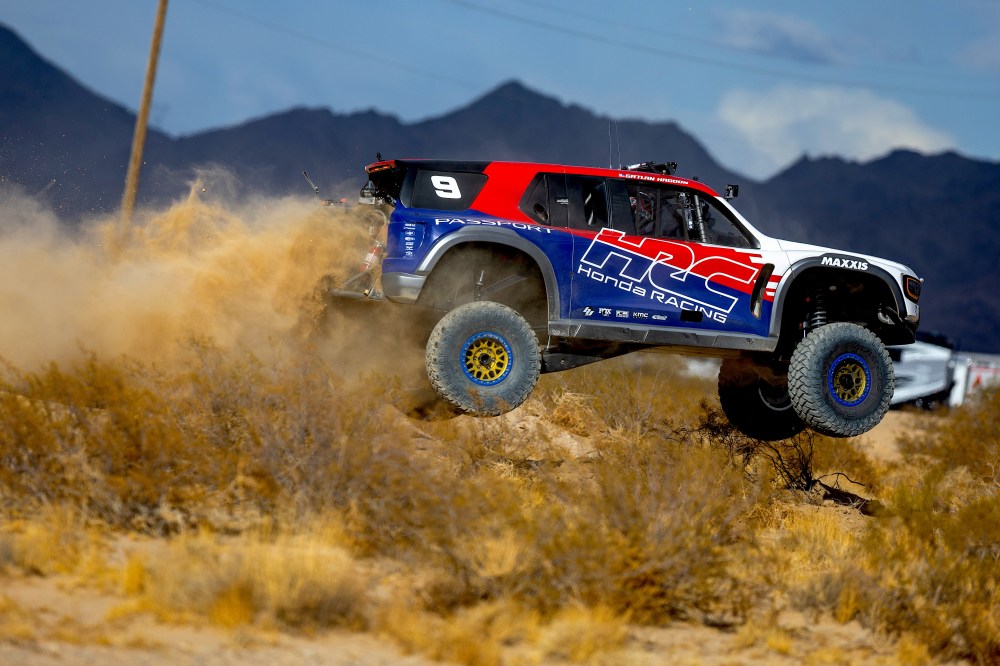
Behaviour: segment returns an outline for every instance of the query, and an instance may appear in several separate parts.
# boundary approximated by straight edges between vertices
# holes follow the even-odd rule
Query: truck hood
[[[842,257],[857,258],[879,266],[891,273],[897,274],[916,275],[912,268],[898,262],[876,256],[853,252],[848,252],[832,248],[809,244],[783,240],[778,241],[781,248],[787,255],[792,264],[802,259],[827,254],[834,254]]]

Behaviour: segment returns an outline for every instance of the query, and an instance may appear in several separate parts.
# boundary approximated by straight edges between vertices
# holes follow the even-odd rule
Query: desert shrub
[[[392,503],[413,501],[406,492],[384,493],[384,487],[412,477],[412,491],[430,472],[411,469],[418,461],[402,454],[398,433],[381,409],[379,395],[345,382],[320,362],[308,359],[266,366],[249,354],[223,354],[205,343],[192,344],[192,361],[180,371],[168,373],[125,361],[105,361],[92,356],[65,369],[54,364],[38,372],[11,371],[0,391],[0,498],[9,509],[27,511],[46,503],[66,503],[109,524],[158,532],[182,529],[206,523],[229,528],[232,518],[248,510],[258,517],[281,507],[292,514],[319,511],[328,506],[349,507],[370,522],[401,514]]]
[[[982,664],[1000,661],[1000,519],[1000,489],[990,474],[982,475],[982,461],[971,469],[942,457],[971,432],[975,437],[967,446],[971,450],[990,445],[991,433],[980,430],[980,425],[994,417],[977,412],[990,409],[990,395],[963,414],[956,414],[954,422],[945,419],[932,425],[931,432],[910,440],[909,446],[920,449],[932,465],[899,470],[881,491],[891,511],[872,521],[856,538],[848,536],[840,542],[839,563],[793,586],[792,595],[800,605],[830,611],[839,621],[857,620],[877,631],[922,642],[932,655],[946,659],[968,659]]]
[[[310,534],[280,534],[274,537],[259,533],[229,538],[203,533],[177,538],[170,546],[143,560],[139,566],[132,559],[123,566],[123,580],[130,581],[126,589],[142,601],[139,607],[168,620],[203,618],[223,627],[254,623],[296,630],[306,630],[335,626],[359,629],[367,627],[369,606],[366,579],[353,559],[342,547]]]
[[[11,642],[26,642],[36,640],[38,636],[38,623],[30,611],[24,608],[5,594],[0,594],[0,639]]]
[[[977,501],[953,515],[937,513],[934,529],[927,530],[919,525],[929,522],[922,518],[916,521],[898,518],[871,533],[861,562],[863,567],[842,571],[830,585],[836,592],[837,602],[850,610],[842,615],[844,620],[855,616],[869,626],[892,635],[911,632],[926,644],[932,652],[944,657],[969,659],[990,664],[1000,659],[1000,595],[997,584],[1000,574],[1000,529],[996,520],[1000,513],[1000,496]],[[848,605],[843,604],[846,597],[853,598]]]
[[[752,536],[744,530],[741,518],[755,500],[757,491],[735,472],[723,467],[719,456],[705,449],[659,445],[600,450],[601,459],[593,465],[593,487],[580,487],[568,516],[554,515],[555,523],[537,531],[545,560],[565,563],[562,575],[536,581],[546,596],[569,598],[578,593],[589,606],[604,604],[641,622],[661,622],[669,618],[697,616],[720,611],[739,613],[748,593],[731,567],[735,561],[730,550],[737,545],[752,549]]]
[[[122,362],[103,362],[92,356],[66,370],[54,363],[39,372],[22,374],[0,388],[0,475],[4,500],[8,505],[27,502],[36,505],[52,502],[68,502],[112,523],[122,523],[151,512],[179,481],[183,485],[192,470],[183,452],[183,435],[177,425],[163,418],[168,413],[166,397],[136,382],[136,369]]]
[[[546,411],[546,418],[552,423],[576,435],[587,436],[593,434],[595,424],[599,422],[599,417],[594,406],[595,398],[580,392],[569,390],[565,387],[560,387],[551,394],[551,402]]]
[[[808,429],[788,439],[774,442],[748,437],[731,424],[722,411],[703,400],[698,425],[687,432],[692,436],[698,437],[709,446],[722,452],[732,466],[743,471],[752,479],[761,477],[761,463],[767,466],[767,471],[780,481],[786,489],[810,491],[816,483],[813,467],[815,443],[820,436]]]
[[[600,449],[596,458],[574,469],[536,467],[529,482],[482,473],[470,480],[460,495],[460,505],[477,507],[480,512],[464,514],[471,523],[461,526],[454,541],[437,540],[437,547],[447,549],[455,581],[463,581],[481,596],[496,598],[510,597],[547,615],[574,603],[593,608],[602,605],[641,622],[656,623],[679,617],[700,617],[710,613],[739,613],[750,592],[733,568],[733,545],[751,545],[753,537],[740,520],[756,498],[757,488],[723,464],[719,455],[703,448],[633,442],[609,444]]]
[[[598,656],[612,653],[623,645],[627,636],[626,616],[603,607],[591,608],[583,608],[571,606],[557,614],[548,625],[543,628],[539,641],[545,659],[552,660],[568,661],[572,663],[593,663]]]
[[[877,495],[881,488],[881,474],[875,462],[851,439],[832,438],[823,436],[816,436],[812,438],[813,445],[812,450],[813,454],[812,465],[819,478],[829,485],[839,485],[843,480],[866,487],[866,494]]]
[[[993,387],[982,391],[970,402],[951,412],[948,417],[927,420],[922,431],[902,438],[900,448],[904,455],[922,455],[947,468],[966,467],[974,474],[993,483],[1000,483],[1000,400],[1000,387]]]
[[[389,604],[377,614],[376,627],[378,631],[391,637],[407,652],[418,652],[436,660],[475,666],[499,666],[504,663],[502,647],[534,639],[538,632],[539,618],[536,614],[508,601],[490,601],[462,609],[446,617],[398,602]]]
[[[64,507],[53,506],[43,508],[30,520],[11,521],[0,525],[0,570],[6,567],[14,567],[28,574],[41,575],[76,573],[91,576],[96,583],[106,569],[107,544],[98,528],[86,526],[80,515]]]
[[[626,431],[640,437],[670,435],[675,424],[684,424],[695,420],[699,403],[705,395],[714,392],[714,382],[689,372],[686,358],[674,355],[661,353],[640,353],[611,359],[551,376],[538,393],[548,402],[550,413],[560,422],[566,422],[573,432],[586,435],[609,431]],[[583,400],[572,396],[587,396]]]
[[[129,561],[123,569],[121,586],[167,616],[177,618],[189,612],[224,626],[263,622],[296,629],[330,625],[365,626],[366,596],[346,583],[360,578],[351,562],[288,543],[239,542],[265,523],[307,533],[311,516],[338,515],[344,547],[355,557],[388,558],[421,574],[414,591],[418,611],[438,618],[455,635],[488,622],[474,610],[492,604],[510,604],[549,623],[569,608],[647,623],[711,616],[739,622],[757,589],[740,568],[756,540],[747,518],[757,499],[760,485],[724,463],[724,456],[671,425],[676,405],[700,395],[670,389],[700,382],[673,372],[659,357],[603,378],[593,399],[580,400],[563,388],[549,395],[564,411],[554,418],[587,430],[593,449],[579,459],[542,441],[523,442],[525,431],[512,419],[477,420],[468,426],[418,427],[384,403],[392,382],[374,375],[346,380],[320,358],[281,353],[265,361],[245,352],[223,351],[204,341],[193,341],[186,362],[168,369],[93,356],[65,367],[54,365],[32,373],[9,368],[0,395],[0,498],[9,512],[26,514],[43,503],[71,506],[85,519],[148,533],[180,533],[165,557]],[[553,651],[575,660],[595,647],[571,645],[553,628]],[[198,528],[236,535],[236,547]],[[575,626],[576,620],[566,615],[558,626]]]

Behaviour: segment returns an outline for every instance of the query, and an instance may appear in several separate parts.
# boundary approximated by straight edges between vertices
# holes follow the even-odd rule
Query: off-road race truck
[[[529,396],[540,375],[652,347],[722,358],[718,386],[722,408],[733,425],[752,438],[774,440],[792,436],[806,427],[837,438],[866,433],[884,417],[893,393],[893,366],[885,346],[912,343],[917,328],[922,280],[908,267],[885,259],[771,238],[758,231],[729,204],[739,187],[727,185],[725,198],[699,181],[675,176],[676,163],[645,163],[617,169],[492,161],[381,160],[366,167],[368,178],[359,201],[383,212],[387,223],[362,266],[362,274],[381,268],[381,284],[367,278],[353,281],[362,287],[334,293],[417,306],[437,314],[426,345],[426,374],[438,395],[459,410],[476,415],[496,415],[517,407]]]

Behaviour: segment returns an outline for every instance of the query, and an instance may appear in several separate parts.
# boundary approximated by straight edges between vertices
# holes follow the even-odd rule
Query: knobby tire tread
[[[480,301],[461,305],[445,315],[431,333],[426,348],[426,368],[429,381],[439,396],[464,412],[485,416],[499,415],[517,407],[530,395],[539,377],[541,365],[541,354],[534,331],[528,323],[518,312],[503,304],[487,301]],[[466,381],[454,351],[455,335],[464,339],[472,329],[484,330],[501,329],[512,346],[521,346],[527,348],[527,358],[523,357],[524,348],[515,357],[511,376],[496,387],[472,387],[479,393],[478,400],[461,387]]]
[[[892,395],[894,378],[892,362],[887,350],[877,336],[869,330],[856,324],[840,322],[825,325],[809,333],[793,352],[789,369],[789,392],[795,412],[816,432],[833,437],[854,437],[869,431],[880,422],[888,410]],[[886,386],[875,409],[863,418],[850,419],[838,414],[830,405],[827,396],[826,373],[817,369],[817,355],[826,357],[837,344],[864,345],[885,371],[884,381]]]

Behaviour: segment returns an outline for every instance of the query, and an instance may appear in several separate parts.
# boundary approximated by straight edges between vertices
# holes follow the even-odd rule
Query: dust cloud
[[[188,196],[161,210],[138,210],[132,225],[124,234],[116,231],[117,217],[90,221],[77,235],[66,230],[51,210],[8,185],[0,193],[0,359],[26,370],[51,361],[63,363],[91,353],[102,357],[126,357],[163,366],[183,360],[192,340],[205,341],[220,349],[248,351],[261,359],[299,347],[309,338],[324,305],[315,297],[317,284],[327,275],[339,280],[359,264],[367,246],[368,230],[365,210],[324,208],[311,200],[295,198],[256,198],[234,202],[227,194],[226,175],[210,174],[192,185]],[[328,333],[332,344],[345,344],[378,334],[363,320],[343,321]]]

